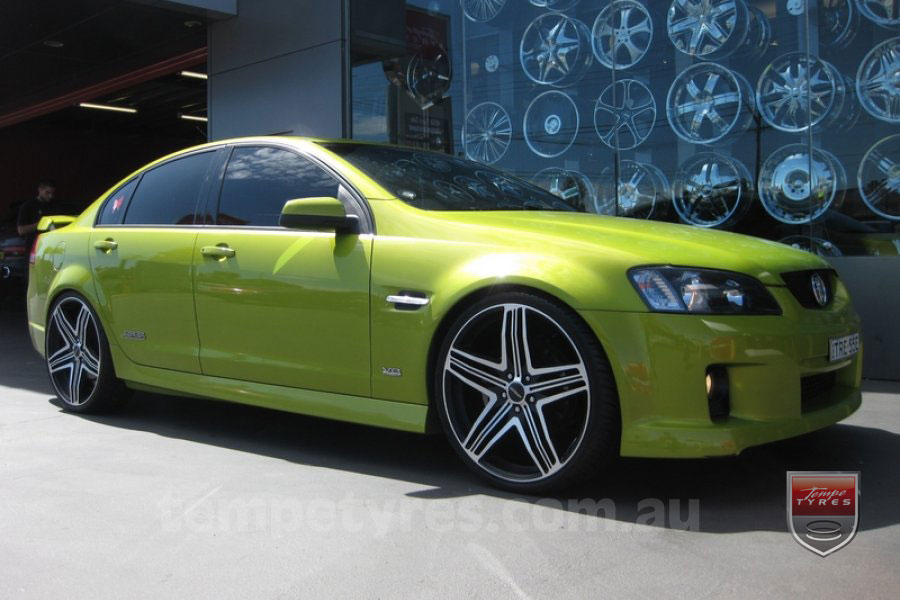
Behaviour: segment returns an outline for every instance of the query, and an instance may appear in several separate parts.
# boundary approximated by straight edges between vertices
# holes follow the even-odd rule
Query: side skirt
[[[418,433],[425,433],[428,409],[426,405],[406,403],[251,382],[137,365],[129,360],[118,347],[110,345],[117,374],[130,388],[161,393],[214,399],[262,407],[289,412]]]

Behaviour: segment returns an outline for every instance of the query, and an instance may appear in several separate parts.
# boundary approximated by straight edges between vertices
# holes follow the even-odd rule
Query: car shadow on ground
[[[578,510],[573,501],[612,499],[616,512],[601,515],[625,523],[635,523],[646,511],[638,509],[643,500],[659,499],[667,506],[677,499],[684,513],[691,499],[699,500],[699,531],[717,533],[752,531],[785,531],[786,470],[860,471],[862,492],[860,530],[896,525],[900,517],[896,509],[900,491],[900,435],[877,428],[840,424],[790,440],[750,449],[737,457],[693,460],[623,458],[597,481],[552,498],[528,498],[500,492],[483,484],[465,469],[442,436],[424,436],[215,401],[138,393],[119,410],[107,415],[71,415],[108,426],[141,431],[271,457],[301,465],[342,470],[415,483],[424,487],[409,495],[423,499],[449,499],[484,495],[558,507],[562,510]],[[0,351],[9,358],[0,362],[0,384],[45,394],[60,411],[63,404],[52,395],[42,362],[29,346],[24,324],[14,322],[25,317],[6,314],[0,322]],[[866,383],[873,392],[897,390],[896,384]],[[648,523],[655,526],[683,528],[669,519]]]

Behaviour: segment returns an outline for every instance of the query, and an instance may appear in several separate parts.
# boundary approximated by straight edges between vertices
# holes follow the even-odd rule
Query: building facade
[[[215,139],[248,134],[287,134],[353,138],[427,148],[490,164],[543,186],[583,210],[626,218],[661,220],[752,235],[817,253],[829,260],[849,286],[863,318],[867,376],[897,378],[900,329],[894,308],[900,289],[900,12],[887,0],[336,0],[328,2],[241,0],[237,17],[210,25],[209,88],[210,136]],[[447,192],[477,202],[478,182],[461,182]]]

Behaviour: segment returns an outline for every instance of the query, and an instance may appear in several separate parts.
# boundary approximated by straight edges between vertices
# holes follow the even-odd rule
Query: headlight
[[[627,275],[651,311],[710,314],[781,315],[780,307],[764,285],[752,277],[727,271],[678,267],[661,266],[632,268]]]

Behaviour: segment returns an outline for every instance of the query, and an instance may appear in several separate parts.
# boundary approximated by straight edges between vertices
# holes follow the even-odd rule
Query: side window
[[[135,225],[170,225],[193,224],[198,199],[214,152],[204,152],[168,162],[145,173],[128,207],[123,223]]]
[[[129,199],[137,183],[138,178],[134,178],[108,196],[102,207],[96,223],[98,225],[117,225],[122,223]]]
[[[338,197],[339,182],[319,166],[307,159],[290,151],[269,147],[254,147],[238,146],[234,150],[225,173],[216,221],[217,225],[277,226],[282,208],[288,200],[307,197]]]

